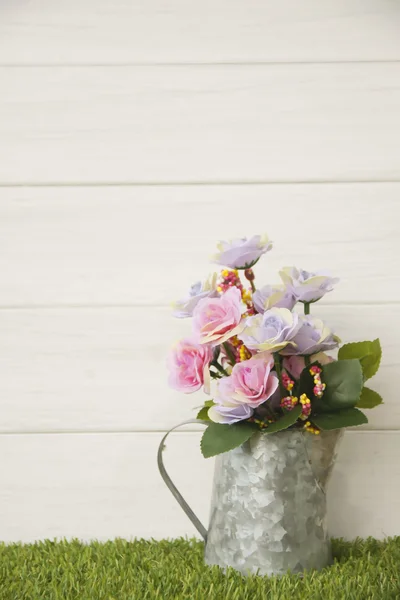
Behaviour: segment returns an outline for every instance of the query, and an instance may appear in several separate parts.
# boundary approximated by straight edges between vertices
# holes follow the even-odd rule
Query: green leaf
[[[208,416],[208,412],[209,408],[215,404],[212,400],[209,400],[205,401],[204,406],[201,408],[196,417],[197,419],[205,421],[210,421],[209,417]]]
[[[338,356],[339,360],[352,359],[358,358],[363,369],[364,379],[366,380],[372,377],[377,371],[380,364],[382,353],[381,347],[379,339],[374,339],[376,340],[345,344],[339,351]]]
[[[364,424],[368,422],[367,417],[359,410],[355,408],[350,408],[330,413],[321,414],[310,418],[313,424],[314,424],[322,430],[330,430],[353,426],[356,426]]]
[[[276,422],[269,424],[267,428],[262,431],[268,434],[277,432],[286,429],[295,423],[299,417],[302,411],[302,404],[298,404],[290,411],[286,412],[286,414]]]
[[[369,388],[364,386],[362,390],[360,398],[356,407],[369,409],[374,407],[384,402],[380,394]]]
[[[204,406],[208,408],[209,408],[215,404],[213,400],[211,398],[210,400],[206,400],[204,403]]]
[[[251,268],[258,262],[259,258],[257,258],[257,259],[248,263],[244,263],[246,264],[243,266],[236,266],[235,268],[238,270],[246,270]]]
[[[363,377],[360,362],[356,359],[344,360],[334,362],[324,365],[322,375],[322,381],[327,385],[322,398],[316,398],[313,404],[313,408],[320,412],[330,412],[353,407],[358,403],[363,385]]]
[[[200,411],[197,413],[196,418],[197,419],[205,421],[210,421],[208,414],[209,407],[203,406]]]
[[[205,458],[211,457],[228,451],[241,445],[249,439],[253,435],[256,430],[254,426],[247,422],[237,423],[230,425],[211,422],[203,434],[201,441],[201,449],[202,453]]]

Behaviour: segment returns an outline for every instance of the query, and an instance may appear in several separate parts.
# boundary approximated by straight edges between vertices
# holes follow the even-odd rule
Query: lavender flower
[[[251,268],[259,259],[261,255],[267,252],[272,248],[272,244],[266,235],[255,235],[249,239],[247,238],[242,238],[219,242],[217,246],[219,252],[212,257],[213,262],[230,268],[243,269]]]
[[[300,316],[300,328],[293,339],[295,346],[288,346],[282,350],[282,354],[287,355],[309,355],[327,351],[336,348],[341,340],[327,327],[323,321],[310,315],[306,316]]]
[[[254,410],[249,405],[243,404],[232,404],[228,405],[214,404],[208,411],[208,417],[213,421],[217,423],[226,424],[232,424],[240,421],[245,420],[252,416]]]
[[[270,351],[276,352],[293,343],[293,339],[300,328],[299,315],[285,308],[275,308],[266,311],[263,315],[258,315],[250,317],[246,320],[244,329],[238,336],[244,343],[247,348],[261,352]]]
[[[273,307],[282,308],[287,308],[291,311],[296,303],[296,299],[294,295],[291,291],[286,289],[281,285],[273,286],[267,285],[262,288],[255,291],[252,297],[253,303],[255,308],[258,313],[263,313]]]
[[[314,302],[320,299],[328,292],[333,291],[333,286],[340,280],[337,278],[332,278],[327,272],[319,271],[314,273],[292,267],[285,267],[280,272],[281,277],[288,290],[292,292],[298,301],[306,303]]]
[[[214,274],[203,283],[199,281],[192,285],[187,296],[173,304],[173,317],[181,318],[191,317],[196,306],[201,299],[209,297],[213,298],[219,296],[216,288],[217,274],[213,273]]]

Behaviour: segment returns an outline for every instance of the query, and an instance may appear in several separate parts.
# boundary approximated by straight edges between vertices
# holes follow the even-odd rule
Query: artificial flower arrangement
[[[339,349],[336,361],[327,352],[337,349],[341,341],[321,319],[311,314],[311,307],[333,288],[338,281],[325,272],[313,273],[287,266],[280,271],[282,284],[256,288],[253,266],[273,247],[267,236],[256,236],[219,243],[214,262],[225,267],[219,276],[215,274],[204,283],[194,283],[187,297],[174,304],[174,315],[179,318],[192,317],[192,335],[178,342],[171,351],[168,361],[170,386],[187,394],[202,389],[209,395],[212,379],[216,382],[214,399],[206,401],[196,418],[209,422],[201,441],[202,454],[208,457],[230,450],[244,443],[257,431],[266,435],[284,430],[304,430],[317,436],[321,431],[359,425],[369,422],[360,408],[369,409],[383,402],[380,395],[363,384],[378,371],[381,358],[380,339],[346,344]],[[243,272],[248,288],[243,283],[238,272]]]

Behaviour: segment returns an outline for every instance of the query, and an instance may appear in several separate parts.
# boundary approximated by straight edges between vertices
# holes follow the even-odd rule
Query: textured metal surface
[[[206,564],[234,568],[243,573],[282,574],[288,571],[300,572],[306,569],[320,569],[331,563],[331,550],[326,523],[326,502],[325,489],[335,458],[335,450],[342,431],[336,430],[316,436],[302,431],[287,431],[269,435],[257,434],[246,444],[216,458],[210,522],[205,553]]]

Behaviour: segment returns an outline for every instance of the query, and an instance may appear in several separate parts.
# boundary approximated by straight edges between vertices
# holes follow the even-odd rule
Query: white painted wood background
[[[258,267],[259,281],[273,282],[278,267],[294,263],[309,269],[328,267],[342,279],[336,291],[315,308],[346,341],[381,336],[384,351],[383,366],[372,385],[384,395],[385,404],[369,414],[370,424],[345,435],[331,485],[329,515],[332,534],[346,537],[400,535],[400,405],[397,380],[400,370],[400,273],[398,269],[400,200],[400,3],[396,0],[212,0],[187,2],[183,0],[32,0],[0,1],[0,508],[0,539],[25,541],[59,536],[106,539],[118,536],[170,537],[196,533],[160,479],[156,466],[156,452],[163,430],[191,416],[203,397],[178,395],[166,386],[165,358],[169,345],[186,331],[190,323],[172,319],[167,305],[212,268],[207,260],[219,238],[268,231],[276,247]],[[207,521],[213,464],[200,458],[198,430],[173,434],[165,456],[170,471],[203,520]]]

